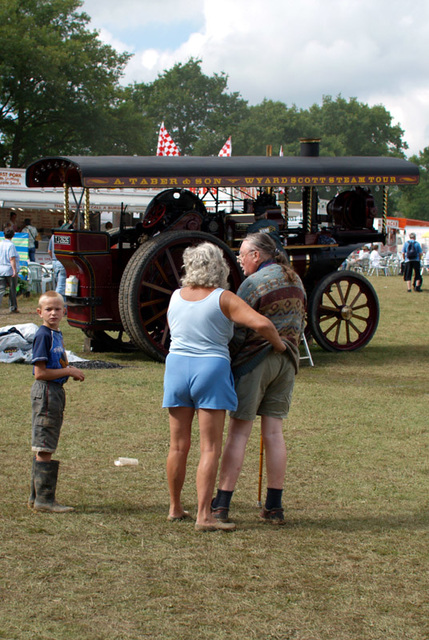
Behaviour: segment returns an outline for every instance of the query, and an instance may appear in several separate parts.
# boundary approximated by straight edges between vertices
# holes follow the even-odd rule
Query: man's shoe
[[[285,524],[284,514],[284,510],[281,508],[274,508],[269,510],[264,507],[260,513],[259,517],[261,521],[268,522],[272,524],[281,525]]]
[[[211,512],[216,519],[220,522],[226,522],[226,523],[230,522],[229,515],[229,509],[225,507],[219,507],[215,508],[211,507]]]

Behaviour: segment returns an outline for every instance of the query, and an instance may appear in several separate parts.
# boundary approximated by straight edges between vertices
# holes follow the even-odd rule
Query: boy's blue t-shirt
[[[41,361],[45,361],[47,369],[58,369],[68,366],[68,361],[63,341],[63,337],[61,331],[50,330],[47,326],[42,325],[35,334],[33,345],[32,364]],[[63,384],[67,381],[69,376],[65,376],[54,380],[55,383]],[[33,374],[34,376],[34,367]]]

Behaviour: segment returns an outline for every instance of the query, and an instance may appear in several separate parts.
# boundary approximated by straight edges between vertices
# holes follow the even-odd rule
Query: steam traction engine
[[[169,335],[166,312],[171,294],[180,282],[183,250],[188,246],[207,239],[221,247],[231,269],[230,283],[235,291],[244,277],[236,259],[238,247],[254,217],[254,207],[264,208],[269,218],[277,220],[290,262],[303,281],[308,295],[308,329],[322,348],[331,351],[348,351],[361,348],[370,341],[377,327],[379,316],[378,297],[369,281],[357,273],[338,269],[349,254],[365,243],[383,242],[385,229],[380,233],[373,228],[375,209],[371,188],[378,187],[383,190],[383,220],[386,220],[388,187],[418,183],[418,167],[404,160],[391,157],[319,157],[317,141],[303,143],[299,157],[58,157],[41,159],[28,167],[26,177],[27,187],[64,187],[64,226],[54,231],[55,255],[64,264],[68,276],[76,276],[78,284],[76,295],[67,296],[68,323],[83,330],[93,341],[93,346],[107,350],[137,348],[161,362],[168,351]],[[148,206],[143,219],[133,226],[126,226],[122,215],[119,227],[106,232],[90,230],[90,189],[119,188],[124,190],[137,187],[161,189]],[[302,215],[298,225],[289,219],[289,196],[292,189],[302,191]],[[319,191],[328,187],[339,192],[328,202],[326,215],[318,214]],[[69,191],[81,190],[80,200],[72,217],[69,205]],[[226,192],[227,206],[220,201]]]

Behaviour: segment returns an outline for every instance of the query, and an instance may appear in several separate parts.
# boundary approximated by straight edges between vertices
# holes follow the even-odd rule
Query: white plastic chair
[[[374,275],[378,276],[380,272],[386,276],[388,275],[388,267],[385,259],[380,257],[380,259],[372,260],[370,260],[370,265],[368,273],[369,276]]]
[[[42,265],[36,262],[32,262],[28,261],[27,267],[28,269],[28,277],[29,291],[33,293],[42,293]]]
[[[401,268],[400,261],[398,257],[394,255],[390,255],[387,259],[388,276],[389,275],[391,275],[396,276],[400,274]]]
[[[365,257],[357,261],[355,265],[355,269],[354,270],[359,273],[367,273],[369,269],[369,257]]]
[[[42,294],[49,290],[54,290],[56,285],[55,276],[52,265],[48,264],[46,265],[42,265],[42,277],[41,286]]]

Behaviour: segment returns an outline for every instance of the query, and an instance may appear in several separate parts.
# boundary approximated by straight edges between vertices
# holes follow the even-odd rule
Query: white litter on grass
[[[69,363],[88,362],[90,361],[79,356],[70,351],[66,351],[67,357]]]
[[[139,464],[138,459],[134,458],[120,457],[118,459],[114,461],[115,466],[135,466]]]
[[[32,356],[32,346],[35,335],[39,327],[35,324],[31,323],[5,326],[0,328],[0,362],[10,363],[17,362],[23,362],[30,363]]]
[[[0,362],[9,363],[22,362],[27,363],[31,363],[32,357],[32,346],[34,338],[39,326],[33,323],[24,323],[26,324],[11,325],[0,328]],[[70,351],[66,351],[67,356],[69,363],[89,362]]]

